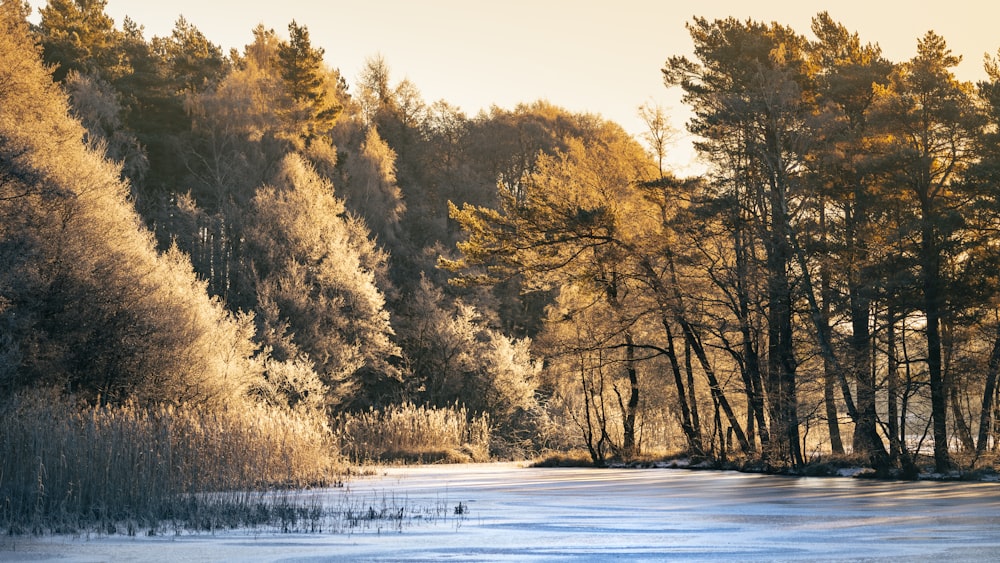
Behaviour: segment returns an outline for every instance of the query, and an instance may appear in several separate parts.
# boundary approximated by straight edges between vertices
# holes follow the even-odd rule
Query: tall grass
[[[193,406],[141,408],[133,404],[81,408],[52,393],[11,399],[0,415],[0,524],[11,533],[36,533],[112,527],[124,521],[153,528],[157,522],[178,517],[199,493],[210,491],[248,491],[276,485],[294,487],[323,483],[333,479],[337,468],[329,431],[312,416],[250,403],[216,412]]]
[[[340,451],[351,459],[361,462],[370,461],[442,462],[489,461],[491,429],[488,415],[474,415],[464,407],[455,406],[444,408],[436,408],[406,403],[381,409],[373,409],[359,413],[341,416],[337,421],[334,432],[338,439]]]

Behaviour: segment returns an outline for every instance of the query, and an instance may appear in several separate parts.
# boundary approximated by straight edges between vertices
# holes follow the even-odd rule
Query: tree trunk
[[[740,424],[729,404],[693,327],[687,320],[683,312],[683,298],[677,277],[673,256],[667,254],[667,259],[671,277],[670,282],[671,286],[669,291],[662,283],[651,263],[647,260],[642,260],[641,265],[649,276],[649,280],[664,314],[671,312],[680,326],[686,342],[694,352],[699,361],[708,380],[711,394],[719,399],[720,405],[726,414],[743,452],[748,454],[752,449]],[[693,391],[693,386],[689,385],[689,394]],[[671,301],[676,306],[670,307]]]
[[[767,247],[768,289],[768,379],[770,383],[769,396],[772,414],[772,429],[780,441],[777,445],[779,457],[787,459],[794,466],[801,466],[804,462],[801,456],[797,410],[796,376],[797,364],[794,352],[792,303],[791,288],[788,277],[788,240],[783,229],[772,231]],[[778,225],[786,225],[784,215],[775,209],[774,213]],[[783,206],[783,202],[773,201],[772,207]],[[776,201],[779,196],[771,196]]]
[[[939,263],[940,259],[935,239],[935,231],[928,205],[924,203],[922,213],[921,263],[923,272],[923,302],[926,318],[927,363],[931,398],[935,466],[936,472],[943,473],[949,471],[951,466],[948,444],[947,421],[947,395],[942,369],[942,347],[940,329],[942,310],[942,295]]]
[[[749,275],[748,271],[746,249],[743,243],[743,233],[741,228],[735,228],[734,233],[734,240],[737,276],[736,287],[743,351],[744,371],[745,371],[749,413],[747,418],[755,421],[762,452],[767,452],[770,439],[765,412],[764,390],[761,363],[757,347],[754,342],[750,316],[750,301],[747,289]],[[748,423],[748,433],[752,427]]]
[[[723,462],[725,462],[727,458],[727,450],[725,436],[722,424],[719,401],[713,396],[714,418],[714,435],[718,441],[719,448],[718,450],[719,459]]]
[[[586,367],[583,355],[580,356],[580,380],[583,391],[584,405],[584,424],[581,425],[588,451],[595,466],[603,466],[604,462],[604,457],[600,445],[595,440],[594,420],[593,420],[591,400],[591,386],[587,383]]]
[[[786,222],[786,229],[788,233],[788,240],[802,273],[802,281],[811,312],[811,316],[818,336],[820,351],[825,362],[829,362],[832,370],[840,384],[847,412],[856,425],[855,436],[860,432],[867,437],[863,441],[865,445],[871,445],[864,450],[875,467],[883,467],[888,457],[877,431],[874,403],[874,374],[862,376],[872,380],[869,417],[871,422],[865,422],[859,425],[861,415],[853,400],[843,366],[834,352],[828,316],[820,308],[816,299],[804,251],[799,244],[795,232],[790,223]],[[864,317],[864,327],[854,329],[864,335],[865,343],[860,347],[870,351],[870,333],[867,323],[868,305],[860,307],[865,313],[852,314],[852,322]],[[863,365],[868,365],[867,353]]]
[[[685,338],[698,359],[709,383],[710,391],[714,400],[718,402],[732,427],[743,453],[750,453],[752,449],[740,424],[731,407],[708,359],[704,349],[693,328],[686,320],[679,319]]]
[[[623,435],[622,454],[626,457],[630,457],[636,454],[636,420],[637,410],[640,398],[640,392],[635,359],[635,343],[630,330],[626,329],[623,335],[626,346],[626,358],[625,365],[630,387],[628,405],[622,405],[622,415]],[[611,308],[618,314],[623,309],[619,297],[619,282],[617,272],[613,271],[609,275],[610,281],[606,283],[605,290],[606,299]]]
[[[886,318],[887,391],[887,430],[889,437],[890,448],[889,455],[892,460],[899,460],[903,451],[898,400],[898,396],[900,384],[899,375],[899,362],[896,349],[896,329],[895,309],[891,304],[887,307]]]
[[[678,398],[681,414],[681,425],[691,454],[700,456],[704,454],[701,438],[701,431],[697,424],[693,422],[691,413],[678,358],[676,352],[673,334],[668,321],[664,318],[663,323],[667,338],[667,354],[670,361]]]
[[[845,452],[841,435],[836,404],[836,386],[837,376],[829,362],[824,360],[824,399],[827,421],[827,425],[830,441],[831,452],[836,455],[844,455]]]
[[[955,421],[955,429],[964,452],[975,452],[975,443],[972,436],[972,432],[961,406],[961,402],[957,386],[953,385],[949,385],[949,394],[952,412],[952,415]]]
[[[840,432],[839,417],[836,405],[836,396],[835,391],[837,374],[834,366],[828,358],[824,357],[823,361],[824,375],[824,399],[827,421],[827,425],[831,448],[831,452],[836,455],[844,455],[845,452]],[[831,303],[833,294],[831,286],[831,276],[828,263],[824,261],[821,265],[820,274],[822,309],[824,319],[830,319]],[[825,204],[821,204],[820,211],[820,223],[822,244],[826,244],[827,230]]]
[[[683,312],[683,297],[681,293],[673,257],[667,256],[671,278],[672,296],[676,304],[675,316],[681,327],[686,343],[694,352],[709,383],[710,392],[713,398],[718,400],[731,425],[743,452],[748,454],[752,449],[741,426],[732,409],[718,380],[697,334],[690,322],[688,322]],[[657,282],[654,288],[660,291],[666,290]],[[653,270],[648,262],[643,264],[649,270]]]
[[[979,424],[978,439],[976,446],[976,459],[984,454],[990,438],[990,431],[992,426],[991,415],[994,407],[993,403],[996,392],[998,376],[1000,372],[1000,324],[998,322],[993,346],[988,365],[982,400]]]
[[[876,390],[875,374],[871,364],[871,336],[869,328],[870,316],[870,300],[859,287],[850,287],[850,303],[852,327],[851,345],[852,359],[851,365],[856,385],[856,404],[857,414],[853,439],[854,452],[866,455],[874,468],[884,468],[888,462],[888,453],[877,431]]]
[[[953,370],[954,344],[954,327],[951,323],[942,322],[942,351],[943,363],[942,367],[943,379],[954,421],[954,431],[964,452],[975,452],[975,443],[972,436],[972,432],[962,408],[959,393],[959,382],[955,381],[956,375]]]
[[[636,438],[636,417],[640,396],[635,357],[635,346],[631,333],[627,331],[624,336],[626,343],[626,370],[630,386],[630,393],[623,419],[623,453],[625,457],[631,457],[638,454]]]
[[[685,340],[685,372],[687,380],[687,387],[689,395],[688,401],[691,407],[692,423],[699,436],[699,443],[701,443],[701,428],[698,403],[694,375],[694,371],[692,366],[690,345]]]

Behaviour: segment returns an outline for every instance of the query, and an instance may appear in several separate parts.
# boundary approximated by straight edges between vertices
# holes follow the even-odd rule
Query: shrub
[[[474,416],[464,407],[433,408],[406,403],[381,410],[372,408],[358,413],[342,415],[337,421],[335,431],[342,453],[352,459],[359,461],[451,462],[489,461],[491,430],[488,415]]]

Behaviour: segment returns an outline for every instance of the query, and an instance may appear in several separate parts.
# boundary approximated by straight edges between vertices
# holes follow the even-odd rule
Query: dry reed
[[[209,491],[234,491],[230,500],[250,505],[252,500],[245,492],[274,486],[298,487],[327,482],[335,478],[337,467],[329,431],[315,417],[250,403],[217,412],[193,406],[162,406],[143,408],[133,404],[79,408],[54,393],[37,393],[29,397],[13,398],[0,413],[0,524],[10,533],[70,532],[82,529],[103,529],[110,531],[123,523],[153,529],[164,519],[175,520],[189,510],[196,495]]]
[[[359,413],[344,415],[338,419],[334,432],[338,438],[341,452],[357,462],[376,461],[441,462],[486,461],[490,458],[491,429],[488,414],[474,415],[464,407],[457,406],[437,408],[406,403],[381,409],[371,409]]]

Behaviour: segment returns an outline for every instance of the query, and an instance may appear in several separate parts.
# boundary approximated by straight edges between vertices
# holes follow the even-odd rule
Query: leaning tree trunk
[[[692,417],[692,412],[685,389],[684,380],[680,368],[680,363],[677,356],[673,334],[669,322],[664,318],[663,323],[667,338],[667,355],[670,362],[681,413],[681,425],[691,454],[700,456],[704,454],[700,428],[696,421],[698,419]]]
[[[679,319],[685,338],[695,354],[709,383],[710,392],[713,398],[723,410],[740,446],[743,453],[750,453],[752,450],[740,423],[727,399],[723,390],[707,357],[705,350],[692,325],[685,320]]]
[[[684,315],[683,299],[674,261],[672,256],[667,256],[673,299],[676,304],[675,314],[676,319],[682,330],[686,343],[695,354],[709,383],[710,392],[713,399],[718,401],[726,416],[732,428],[743,453],[750,453],[752,448],[717,378],[698,335],[693,326]],[[653,289],[663,292],[665,288],[657,281]],[[651,266],[648,262],[644,262],[644,267],[651,271]],[[653,280],[659,280],[656,276]]]
[[[855,424],[855,446],[860,445],[875,467],[884,467],[889,457],[877,432],[877,417],[875,407],[875,389],[874,376],[870,368],[870,332],[868,328],[869,300],[853,294],[851,299],[853,336],[852,341],[852,350],[856,356],[864,353],[864,359],[851,363],[856,373],[855,378],[858,383],[858,395],[864,395],[865,406],[864,410],[854,403],[843,367],[834,352],[828,316],[821,309],[816,299],[804,252],[791,225],[786,223],[788,238],[802,273],[802,282],[816,330],[822,357],[831,367],[840,383],[847,413]]]
[[[987,370],[981,406],[976,454],[977,459],[985,453],[990,437],[990,432],[992,425],[991,415],[993,411],[993,402],[996,394],[998,375],[1000,371],[1000,323],[998,323]]]
[[[664,314],[670,311],[681,328],[686,344],[690,346],[698,360],[708,381],[711,395],[720,401],[720,406],[725,413],[743,453],[750,453],[752,449],[738,420],[729,403],[693,326],[686,318],[684,311],[683,295],[681,292],[673,256],[668,253],[666,257],[670,273],[670,290],[665,286],[649,260],[642,260],[641,265],[648,275],[650,284],[657,297],[660,307]],[[689,384],[689,393],[693,390]]]

